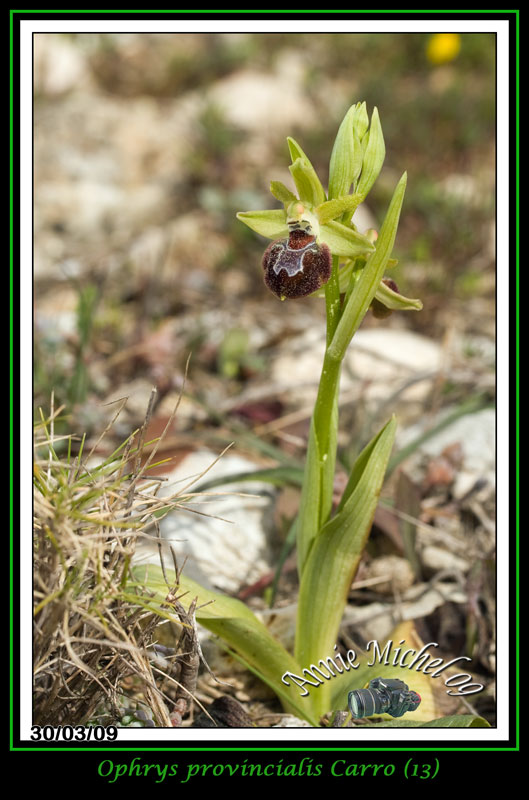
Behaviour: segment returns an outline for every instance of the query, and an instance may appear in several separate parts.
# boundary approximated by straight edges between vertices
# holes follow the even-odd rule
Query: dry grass
[[[144,433],[150,418],[155,396],[154,391],[142,426],[106,458],[94,457],[103,447],[108,433],[126,401],[122,401],[112,421],[86,455],[83,440],[76,442],[72,436],[54,436],[55,423],[62,409],[53,410],[47,419],[41,411],[35,434],[34,505],[34,722],[40,724],[84,724],[103,715],[109,724],[121,724],[125,706],[136,703],[148,709],[156,726],[172,726],[171,707],[185,689],[178,681],[185,659],[175,651],[174,663],[160,672],[152,649],[162,618],[177,624],[181,635],[188,626],[182,606],[155,607],[148,593],[128,586],[130,565],[139,536],[159,536],[159,520],[171,510],[184,504],[190,495],[181,492],[169,498],[157,498],[161,479],[148,477],[159,442],[144,442]],[[172,598],[176,587],[168,587],[168,593]]]

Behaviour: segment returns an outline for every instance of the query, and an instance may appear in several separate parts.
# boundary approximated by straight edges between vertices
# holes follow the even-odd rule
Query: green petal
[[[283,209],[266,210],[242,212],[238,212],[236,216],[242,222],[259,234],[270,239],[277,239],[287,237],[289,232],[286,222],[286,215]]]
[[[270,185],[270,190],[274,197],[286,205],[296,201],[298,199],[282,182],[278,181],[272,181]]]
[[[320,224],[325,224],[341,216],[346,212],[354,212],[362,200],[359,194],[352,195],[343,195],[319,205],[315,210],[317,216]]]

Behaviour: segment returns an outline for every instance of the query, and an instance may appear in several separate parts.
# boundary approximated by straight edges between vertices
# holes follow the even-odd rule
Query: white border
[[[509,129],[509,55],[508,22],[500,20],[384,20],[374,15],[372,20],[296,20],[295,27],[297,32],[376,32],[495,32],[497,36],[497,220],[498,224],[497,237],[497,340],[498,352],[497,375],[497,448],[498,540],[497,544],[498,596],[497,650],[498,654],[498,727],[493,729],[408,729],[376,731],[362,731],[362,739],[352,730],[290,729],[223,729],[213,735],[211,730],[189,729],[119,729],[118,741],[122,744],[151,739],[153,744],[171,742],[176,746],[203,741],[222,744],[233,741],[266,742],[278,745],[287,740],[358,745],[384,740],[404,744],[413,736],[414,741],[477,741],[494,743],[508,739],[508,664],[509,628],[507,621],[509,498],[509,368],[508,350],[509,318],[508,276],[509,272]],[[291,26],[292,22],[282,19],[212,20],[198,18],[193,20],[25,20],[21,24],[20,49],[20,82],[21,154],[20,209],[22,225],[20,238],[21,272],[20,342],[21,358],[21,573],[20,609],[21,613],[21,739],[29,739],[31,722],[32,648],[32,597],[31,574],[32,550],[32,519],[29,493],[32,451],[32,432],[30,422],[33,416],[32,393],[32,298],[29,288],[32,284],[32,38],[33,32],[142,32],[190,32],[194,31],[239,32],[278,32]]]

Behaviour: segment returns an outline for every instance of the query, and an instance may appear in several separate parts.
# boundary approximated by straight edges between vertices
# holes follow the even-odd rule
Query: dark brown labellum
[[[332,255],[327,245],[316,243],[316,237],[303,230],[297,229],[290,232],[289,238],[272,242],[266,250],[263,257],[264,280],[269,289],[280,299],[304,297],[314,292],[329,280],[332,267]]]

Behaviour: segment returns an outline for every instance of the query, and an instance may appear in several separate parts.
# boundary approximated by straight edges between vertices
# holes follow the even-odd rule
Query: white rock
[[[297,619],[297,603],[293,603],[286,606],[264,609],[255,612],[257,617],[264,623],[272,635],[288,650],[292,652],[294,648]]]
[[[216,83],[209,92],[209,99],[220,107],[228,120],[239,127],[252,131],[259,131],[261,135],[278,130],[287,130],[293,125],[306,125],[313,120],[315,110],[297,80],[285,80],[283,76],[247,70],[237,72]]]
[[[427,395],[436,372],[441,367],[442,353],[438,344],[419,334],[404,330],[379,327],[358,331],[344,360],[341,382],[341,391],[350,394],[356,389],[364,402],[381,400],[413,378],[419,379],[403,391],[402,397],[407,400],[420,401]],[[325,348],[325,333],[322,326],[312,328],[289,342],[289,350],[275,360],[272,373],[274,381],[293,391],[295,398],[308,405],[314,401],[320,376]]]
[[[86,83],[88,79],[88,71],[86,67],[86,59],[79,47],[72,44],[65,35],[36,33],[34,39],[35,87],[37,92],[52,95],[59,95]]]
[[[273,529],[273,505],[275,493],[268,484],[252,482],[229,485],[210,490],[218,496],[197,497],[196,502],[185,503],[187,510],[173,512],[161,522],[161,534],[166,544],[171,543],[177,554],[180,566],[186,555],[185,574],[210,588],[218,588],[228,592],[236,592],[241,585],[253,583],[270,570],[268,535]],[[180,491],[184,493],[194,491],[199,482],[241,472],[256,470],[254,463],[237,455],[225,454],[206,475],[199,479],[200,475],[213,464],[218,455],[205,449],[188,455],[168,476],[168,484],[164,484],[158,496],[168,496]],[[149,540],[137,548],[136,561],[160,563],[156,544]],[[165,564],[173,566],[168,546],[165,550]],[[252,494],[252,497],[242,497],[239,493]]]
[[[400,594],[405,591],[413,584],[414,578],[413,570],[408,560],[404,558],[394,555],[385,555],[377,558],[370,562],[366,570],[365,578],[368,579],[372,578],[387,579],[372,586],[372,589],[380,594],[392,595],[396,593]]]
[[[270,727],[275,728],[291,728],[308,727],[312,727],[308,721],[297,718],[294,715],[286,714],[282,716],[281,721],[277,724]]]
[[[373,638],[381,640],[388,636],[398,623],[407,620],[422,618],[430,614],[438,607],[442,605],[447,601],[462,604],[468,600],[457,584],[439,582],[433,587],[429,587],[425,584],[415,584],[404,595],[402,602],[388,604],[380,602],[376,602],[363,606],[346,606],[342,625],[350,625],[359,631],[360,635],[367,640]]]
[[[377,327],[358,331],[347,356],[347,367],[358,381],[369,381],[365,389],[365,399],[383,399],[405,382],[424,374],[424,380],[411,384],[401,396],[405,399],[421,400],[428,393],[432,378],[441,365],[442,353],[440,346],[435,342],[419,334],[406,330]]]
[[[424,566],[434,571],[447,570],[456,570],[465,573],[468,571],[469,565],[467,561],[441,548],[435,546],[429,545],[422,550],[421,556],[421,560]]]
[[[492,408],[483,410],[460,417],[437,434],[423,443],[418,449],[418,453],[432,457],[438,456],[446,447],[455,443],[460,443],[463,453],[462,469],[456,482],[455,497],[462,497],[474,484],[478,478],[486,480],[490,486],[495,486],[495,412]],[[414,425],[398,433],[398,447],[404,447],[427,430],[423,425]],[[438,423],[441,418],[429,422],[429,427]],[[452,411],[444,409],[443,417]]]

